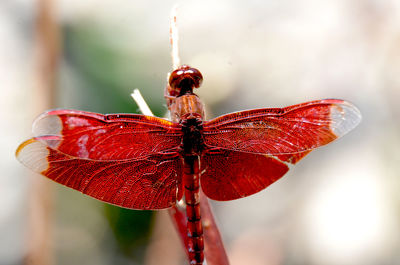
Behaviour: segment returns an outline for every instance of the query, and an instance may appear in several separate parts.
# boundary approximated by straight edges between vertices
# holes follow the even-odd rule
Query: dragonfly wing
[[[181,141],[181,130],[179,125],[160,118],[133,114],[113,114],[105,115],[88,112],[72,110],[51,110],[39,116],[33,125],[33,132],[36,137],[45,135],[58,136],[51,138],[36,138],[52,148],[73,157],[98,160],[113,160],[136,159],[154,154],[173,150],[177,148]]]
[[[248,152],[257,154],[278,155],[282,155],[282,158],[287,160],[296,153],[301,155],[293,158],[297,161],[304,156],[306,152],[318,147],[326,144],[342,136],[354,128],[361,120],[361,116],[359,110],[353,105],[345,101],[332,99],[313,101],[283,108],[262,109],[245,111],[225,115],[204,123],[204,143],[210,148],[221,148],[235,151]]]
[[[53,142],[66,140],[57,136],[42,136],[30,139],[21,144],[16,153],[18,160],[29,168],[59,183],[79,191],[104,202],[131,209],[143,209],[147,210],[168,208],[175,204],[182,196],[181,182],[182,168],[182,163],[177,153],[154,154],[136,159],[110,160],[101,160],[87,159],[76,156],[72,156],[62,152],[58,149],[51,147]]]
[[[241,152],[223,149],[216,149],[207,153],[202,157],[201,164],[202,168],[201,183],[202,189],[207,196],[212,199],[221,201],[232,200],[248,196],[260,191],[279,179],[290,169],[286,164],[278,159],[271,156]]]

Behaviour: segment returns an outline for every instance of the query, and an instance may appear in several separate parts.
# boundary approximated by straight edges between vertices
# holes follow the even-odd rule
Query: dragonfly
[[[204,105],[193,89],[200,87],[203,77],[200,71],[184,64],[171,73],[164,93],[172,120],[137,114],[103,114],[74,110],[57,109],[48,111],[40,115],[33,124],[34,137],[22,143],[16,151],[16,157],[22,164],[52,180],[104,202],[129,209],[158,210],[173,207],[181,200],[185,202],[187,219],[187,241],[190,264],[204,264],[204,244],[200,205],[200,188],[211,200],[226,201],[242,198],[261,191],[279,179],[295,164],[314,149],[327,144],[349,132],[359,124],[361,117],[359,110],[351,103],[336,99],[327,99],[308,102],[282,108],[268,108],[248,110],[228,114],[209,120],[205,120]]]

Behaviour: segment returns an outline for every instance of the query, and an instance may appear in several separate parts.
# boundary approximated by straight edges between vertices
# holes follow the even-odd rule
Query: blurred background
[[[209,119],[225,113],[246,109],[266,107],[281,107],[315,99],[330,98],[346,99],[359,107],[363,116],[363,122],[348,135],[326,147],[313,151],[283,178],[258,194],[232,202],[211,202],[231,264],[274,265],[369,265],[400,264],[400,25],[400,2],[396,0],[368,0],[230,1],[188,1],[180,2],[178,14],[181,62],[198,68],[204,75],[204,84],[198,92],[206,105]],[[47,201],[45,228],[46,242],[41,250],[47,264],[115,264],[187,264],[179,241],[171,236],[165,245],[157,241],[159,231],[173,231],[166,216],[144,211],[131,211],[109,206],[31,173],[15,160],[14,153],[19,143],[31,136],[30,127],[34,118],[49,107],[71,108],[103,113],[138,112],[138,107],[130,96],[133,88],[139,88],[150,107],[157,116],[165,116],[166,110],[163,94],[167,72],[171,71],[169,35],[169,14],[176,1],[161,1],[53,0],[50,10],[57,28],[53,28],[58,63],[43,73],[40,67],[40,30],[37,26],[40,10],[39,0],[0,0],[0,7],[0,147],[0,264],[35,264],[26,257],[31,246],[40,246],[33,234],[39,230],[32,221],[33,183],[38,179],[43,179]],[[52,73],[56,75],[52,92],[34,88],[41,76],[51,78]],[[166,244],[169,248],[165,253],[162,249]]]

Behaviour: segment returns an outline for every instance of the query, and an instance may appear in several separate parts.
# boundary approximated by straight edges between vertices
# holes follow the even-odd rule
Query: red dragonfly
[[[202,75],[197,69],[184,65],[171,73],[165,94],[172,121],[150,116],[131,114],[110,114],[106,115],[74,110],[51,110],[39,116],[33,125],[34,137],[21,144],[15,153],[19,161],[29,168],[53,180],[104,202],[130,209],[155,210],[172,207],[183,198],[186,204],[188,239],[188,250],[191,264],[202,264],[204,245],[199,200],[200,187],[210,199],[221,201],[233,200],[251,195],[262,190],[283,176],[289,169],[289,165],[296,163],[315,148],[327,144],[352,130],[361,120],[360,112],[355,106],[345,101],[334,99],[318,100],[282,108],[256,109],[227,114],[205,122],[203,104],[193,90],[199,87],[202,81]]]

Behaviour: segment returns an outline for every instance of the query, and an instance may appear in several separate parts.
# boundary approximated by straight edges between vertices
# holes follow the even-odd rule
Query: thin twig
[[[139,90],[140,89],[134,89],[132,94],[131,92],[131,97],[134,99],[138,106],[142,114],[149,116],[154,116],[154,115],[145,101],[142,96]]]
[[[177,69],[180,65],[179,48],[179,35],[177,23],[177,12],[178,8],[176,4],[172,9],[171,11],[170,24],[170,41],[172,50],[171,51],[173,69]]]

